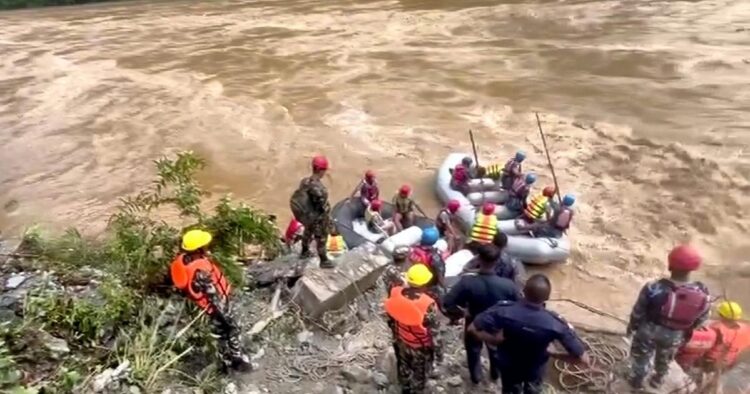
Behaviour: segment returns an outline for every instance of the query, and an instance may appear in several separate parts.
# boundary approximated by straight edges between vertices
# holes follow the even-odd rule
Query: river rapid
[[[575,248],[570,264],[544,270],[555,279],[556,295],[580,300],[625,316],[642,282],[663,273],[667,250],[677,241],[691,240],[704,250],[707,262],[702,274],[717,290],[739,299],[750,309],[750,255],[748,203],[750,172],[750,2],[743,0],[687,1],[426,1],[263,0],[194,2],[127,2],[0,13],[0,208],[0,226],[7,235],[35,222],[54,227],[77,226],[91,232],[101,231],[118,198],[149,184],[153,176],[152,159],[187,148],[206,156],[210,165],[200,178],[216,195],[226,192],[279,215],[283,224],[289,218],[287,200],[315,153],[328,154],[333,166],[328,184],[335,200],[348,194],[365,168],[376,169],[386,196],[404,182],[414,184],[418,201],[433,214],[439,206],[433,194],[434,171],[448,152],[459,150],[470,152],[467,129],[475,130],[481,163],[504,162],[518,147],[530,153],[526,168],[540,173],[540,185],[551,181],[532,112],[540,111],[561,186],[580,197],[572,235]]]

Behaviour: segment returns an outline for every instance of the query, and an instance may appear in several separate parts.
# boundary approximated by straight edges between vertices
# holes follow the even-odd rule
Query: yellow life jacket
[[[480,213],[477,217],[472,228],[470,235],[470,240],[485,244],[486,243],[491,243],[494,237],[497,233],[497,217],[494,215],[487,215]]]
[[[492,179],[499,179],[503,175],[504,169],[502,165],[498,164],[493,164],[486,167],[485,168],[486,171],[485,176]]]
[[[538,220],[542,218],[545,213],[547,209],[547,205],[549,201],[549,197],[539,194],[530,199],[524,211],[524,215],[527,219],[534,220]]]
[[[328,235],[326,243],[326,249],[328,254],[336,255],[340,254],[347,250],[347,246],[343,238],[343,236],[339,235],[334,236],[332,235]]]

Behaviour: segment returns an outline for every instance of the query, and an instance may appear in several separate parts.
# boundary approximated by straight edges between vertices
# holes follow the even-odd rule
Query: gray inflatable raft
[[[509,240],[506,252],[528,264],[546,264],[565,261],[570,255],[570,242],[566,235],[559,239],[545,238],[535,238],[521,234],[515,225],[514,220],[502,220],[498,222],[498,230],[508,235]],[[474,203],[459,191],[453,190],[450,186],[451,175],[450,170],[460,163],[463,158],[470,155],[463,153],[450,153],[439,168],[436,177],[436,193],[438,197],[444,204],[451,199],[459,200],[461,206],[456,214],[465,232],[469,233],[477,211]],[[486,190],[489,179],[481,181],[477,180],[472,181],[472,190],[477,190],[474,194],[481,194],[481,190]],[[476,184],[484,184],[484,186],[473,186]]]

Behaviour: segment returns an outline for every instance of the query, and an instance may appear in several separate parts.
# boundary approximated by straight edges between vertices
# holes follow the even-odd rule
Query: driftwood
[[[285,312],[286,308],[280,308],[279,305],[280,297],[283,284],[280,281],[276,286],[271,302],[270,301],[268,312],[269,310],[268,316],[254,324],[248,333],[248,336],[252,337],[260,333],[272,322],[282,316]]]

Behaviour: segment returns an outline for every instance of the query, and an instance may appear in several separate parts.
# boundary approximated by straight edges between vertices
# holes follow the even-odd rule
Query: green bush
[[[192,357],[197,353],[208,354],[215,345],[202,330],[193,330],[188,334],[162,332],[163,290],[165,286],[169,265],[179,250],[181,234],[190,229],[199,228],[212,232],[214,239],[210,248],[214,257],[236,289],[242,289],[244,272],[236,262],[248,244],[259,246],[274,255],[280,247],[275,222],[268,216],[243,204],[234,204],[229,197],[221,198],[211,212],[204,212],[201,208],[208,193],[195,182],[195,174],[205,167],[205,162],[191,152],[181,152],[174,157],[155,160],[157,175],[150,187],[133,196],[122,199],[117,211],[110,217],[106,233],[101,238],[89,239],[73,228],[58,237],[45,236],[38,229],[28,230],[23,243],[24,251],[40,256],[38,263],[63,278],[85,275],[94,268],[92,275],[99,282],[94,291],[81,295],[64,288],[42,288],[27,297],[24,311],[26,320],[76,344],[78,350],[83,350],[90,364],[112,361],[116,358],[127,358],[133,365],[134,378],[146,392],[159,389],[166,380],[189,377],[189,385],[198,385],[205,390],[219,381],[213,371],[205,366],[191,367],[195,372],[187,373],[180,370],[187,358],[206,362],[206,357]],[[79,381],[78,371],[91,371],[91,365],[78,365],[70,368],[61,368],[45,388],[54,392],[77,391],[72,389]],[[187,227],[162,220],[164,210],[179,213],[180,223],[190,223]],[[108,352],[109,339],[115,339],[115,353]]]

